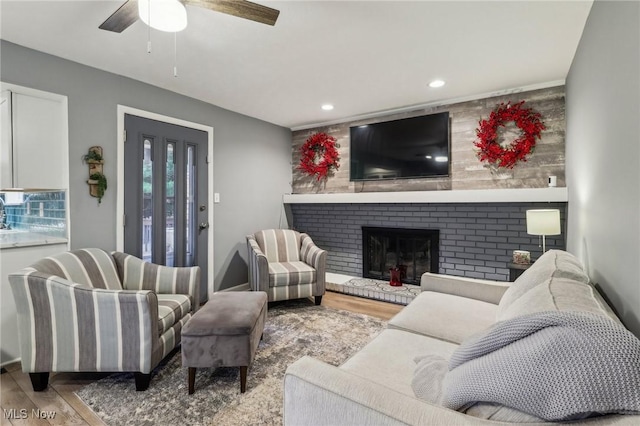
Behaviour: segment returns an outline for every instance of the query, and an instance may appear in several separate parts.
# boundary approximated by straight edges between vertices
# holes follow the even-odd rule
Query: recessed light
[[[436,162],[446,162],[448,161],[448,157],[446,156],[436,156],[435,159]]]
[[[434,80],[429,83],[429,87],[433,88],[437,88],[441,87],[445,85],[445,82],[442,80]]]
[[[326,111],[329,111],[334,109],[334,106],[330,104],[325,104],[321,106],[322,109]]]

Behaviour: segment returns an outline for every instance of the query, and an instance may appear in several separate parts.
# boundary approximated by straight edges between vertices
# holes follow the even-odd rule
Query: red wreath
[[[339,154],[336,143],[336,138],[330,136],[323,132],[316,133],[309,137],[300,149],[302,157],[299,164],[298,169],[303,171],[312,176],[316,176],[317,180],[326,179],[328,174],[334,170],[339,170]]]
[[[541,114],[523,106],[526,101],[521,101],[513,105],[501,103],[491,113],[488,119],[480,121],[476,132],[479,139],[473,143],[480,150],[476,153],[480,161],[485,161],[494,167],[511,169],[520,161],[527,161],[527,155],[533,152],[536,142],[540,137],[541,131],[545,129]],[[512,120],[521,131],[521,135],[504,148],[497,142],[499,128]]]

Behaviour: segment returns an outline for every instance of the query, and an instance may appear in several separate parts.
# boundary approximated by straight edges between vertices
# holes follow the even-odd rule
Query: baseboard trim
[[[245,283],[236,286],[220,290],[218,291],[220,292],[239,291],[248,291],[250,290],[250,286],[249,283]]]
[[[17,357],[19,358],[17,358],[13,360],[6,361],[0,364],[0,366],[2,369],[6,369],[6,367],[12,364],[21,362],[21,358]]]

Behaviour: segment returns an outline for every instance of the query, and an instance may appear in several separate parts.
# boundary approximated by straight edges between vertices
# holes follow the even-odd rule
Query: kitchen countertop
[[[69,239],[58,237],[54,237],[49,235],[17,230],[0,230],[0,249],[8,249],[21,247],[57,244],[66,244]]]

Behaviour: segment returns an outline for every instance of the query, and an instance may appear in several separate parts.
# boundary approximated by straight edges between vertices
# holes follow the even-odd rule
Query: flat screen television
[[[350,127],[350,181],[357,181],[387,179],[436,177],[449,176],[450,164],[449,112],[435,114],[359,126]]]

